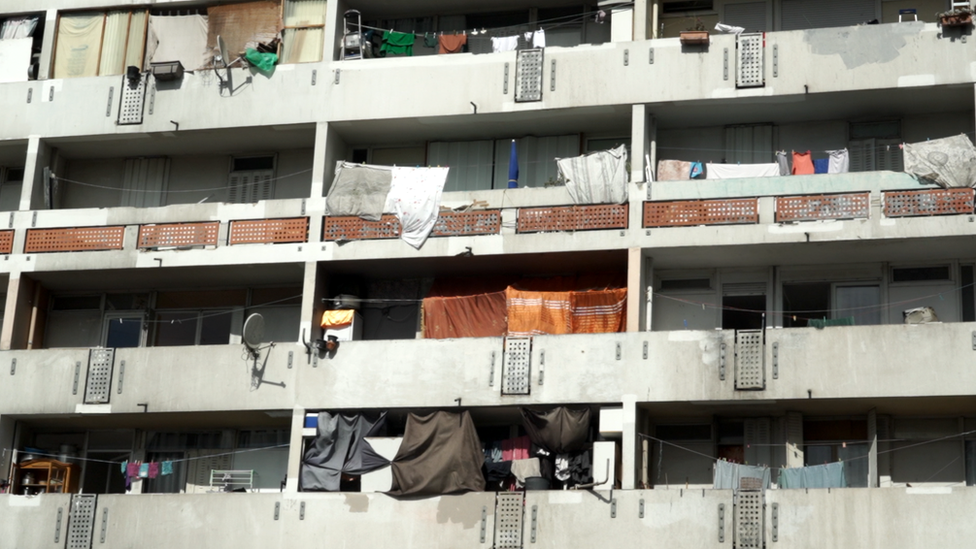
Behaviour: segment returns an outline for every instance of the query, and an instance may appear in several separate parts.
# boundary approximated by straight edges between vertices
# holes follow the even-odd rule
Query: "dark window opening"
[[[686,425],[658,425],[656,428],[656,436],[661,439],[668,441],[712,440],[712,426],[709,424],[688,424]]]
[[[796,284],[783,284],[783,308],[784,312],[783,327],[807,327],[810,319],[821,320],[831,317],[830,306],[830,295],[831,287],[830,283],[798,283]]]
[[[723,296],[722,329],[747,330],[755,330],[763,328],[766,305],[766,295],[749,295],[747,296]]]
[[[950,270],[948,265],[943,266],[903,268],[896,268],[892,269],[892,282],[940,281],[950,280]]]
[[[249,157],[233,158],[233,171],[246,171],[269,170],[274,170],[274,156],[257,156],[253,157]]]
[[[22,182],[24,177],[24,168],[9,168],[7,171],[7,176],[6,178],[7,182]]]
[[[974,276],[974,267],[970,265],[961,267],[961,276],[962,322],[971,322],[976,321],[976,292]]]
[[[368,149],[354,149],[352,152],[352,163],[366,163],[368,160]]]
[[[672,291],[695,290],[706,290],[710,289],[710,279],[706,278],[702,279],[681,279],[661,280],[660,291]]]
[[[708,11],[713,10],[713,4],[712,0],[680,0],[678,1],[664,2],[662,8],[662,13],[666,14],[681,13],[695,11]]]

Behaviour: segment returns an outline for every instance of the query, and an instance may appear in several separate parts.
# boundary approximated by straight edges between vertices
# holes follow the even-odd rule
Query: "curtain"
[[[124,68],[130,66],[143,67],[143,61],[146,42],[146,29],[149,16],[147,11],[137,11],[132,12],[129,24],[129,31],[125,53]]]
[[[7,19],[0,26],[0,39],[15,39],[32,37],[38,21],[38,16],[26,16],[24,17],[15,17]]]
[[[212,52],[216,51],[218,35],[224,42],[230,59],[223,60],[227,63],[236,62],[235,66],[241,66],[242,61],[238,61],[238,57],[243,55],[247,48],[257,48],[258,44],[270,44],[276,39],[281,28],[281,7],[280,0],[272,0],[213,6],[208,7],[208,34],[207,47]]]
[[[316,437],[303,456],[300,477],[302,490],[316,490],[339,491],[341,473],[360,475],[386,466],[390,463],[374,452],[365,438],[369,436],[383,436],[386,425],[386,411],[370,417],[364,414],[332,414],[328,412],[319,412]]]
[[[427,415],[409,414],[402,443],[392,464],[393,483],[390,494],[399,496],[418,495],[439,495],[470,491],[484,491],[485,481],[481,471],[484,456],[479,438],[469,412],[439,411]]]
[[[317,62],[321,60],[323,51],[324,28],[298,28],[296,29],[287,29],[283,30],[282,63],[292,63]]]
[[[582,449],[588,440],[591,420],[591,410],[586,407],[577,408],[563,407],[557,407],[550,410],[540,410],[529,408],[520,408],[525,430],[532,442],[547,451],[556,454],[576,452]]]
[[[105,16],[101,13],[81,13],[61,16],[57,36],[57,44],[55,50],[54,78],[60,78],[94,76],[98,75],[99,54],[103,27]]]
[[[207,47],[208,21],[207,16],[199,15],[169,16],[160,16],[152,15],[149,20],[149,30],[146,42],[146,68],[151,63],[156,62],[179,61],[186,70],[195,70],[203,67],[209,62],[210,56]]]
[[[98,75],[119,75],[125,72],[124,66],[126,51],[126,43],[128,35],[130,12],[124,11],[112,11],[105,16],[104,31],[102,42],[99,69]]]
[[[325,24],[326,0],[286,0],[284,5],[283,16],[285,27],[320,26]]]
[[[478,295],[454,297],[428,297],[423,300],[424,337],[434,339],[469,337],[496,337],[505,335],[507,325],[506,316],[506,299],[505,292],[494,292]]]
[[[538,292],[518,290],[510,286],[506,290],[507,304],[508,336],[525,336],[545,334],[596,333],[618,332],[623,331],[625,319],[626,289],[600,290],[581,292]]]

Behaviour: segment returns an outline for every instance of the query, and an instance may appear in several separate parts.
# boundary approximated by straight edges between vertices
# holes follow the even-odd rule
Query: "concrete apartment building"
[[[145,0],[3,0],[0,14],[0,291],[4,291],[0,342],[0,547],[15,549],[340,546],[425,548],[704,547],[970,547],[976,531],[967,511],[976,508],[976,227],[972,186],[941,186],[905,172],[902,146],[975,133],[976,51],[970,25],[936,17],[958,6],[944,0],[646,0],[573,3],[566,0],[283,0],[236,2]],[[310,491],[304,473],[323,412],[387,416],[387,433],[372,446],[397,466],[397,446],[416,418],[439,411],[471,419],[482,445],[525,436],[525,409],[585,411],[586,479],[538,490],[486,489],[408,497],[388,495],[395,468],[342,477],[340,491]],[[626,294],[618,328],[589,333],[437,337],[433,302],[511,289],[556,290],[611,288]],[[398,238],[402,227],[389,208],[378,222],[337,214],[326,205],[334,179],[363,165],[449,168],[433,231],[419,249]],[[582,200],[558,181],[556,159],[622,147],[628,152],[621,200]],[[845,148],[849,169],[794,175],[712,177],[809,152],[818,169]],[[797,487],[788,475],[820,466],[843,469],[843,480]],[[765,466],[769,482],[718,483],[721,467]],[[262,71],[237,59],[247,43],[277,54],[274,70]],[[333,309],[354,309],[353,324],[326,333],[320,320]],[[258,312],[265,321],[256,350],[246,348],[245,322]],[[664,177],[661,167],[707,167],[707,179]],[[520,188],[508,188],[511,140],[517,149]],[[937,322],[906,323],[903,310],[934,310]],[[713,31],[717,22],[746,29],[740,34]]]

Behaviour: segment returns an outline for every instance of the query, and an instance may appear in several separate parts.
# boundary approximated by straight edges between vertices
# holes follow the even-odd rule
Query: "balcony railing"
[[[323,241],[369,240],[393,239],[400,237],[401,229],[397,216],[386,214],[378,221],[370,221],[351,216],[334,217],[330,216],[325,217],[323,223]],[[501,210],[493,209],[491,210],[474,210],[459,212],[441,212],[431,233],[431,237],[488,235],[501,233]]]
[[[28,229],[24,252],[29,253],[113,250],[119,250],[123,248],[124,226],[110,226],[106,227],[93,227],[54,229]]]
[[[219,222],[209,222],[144,225],[139,228],[139,248],[145,249],[171,247],[217,246],[218,242]]]
[[[939,215],[970,214],[974,213],[974,188],[953,188],[951,189],[935,189],[900,191],[888,191],[884,193],[884,212],[886,217],[931,216]]]
[[[260,243],[294,243],[307,241],[308,231],[308,218],[303,216],[298,218],[250,220],[231,221],[230,226],[229,245]]]
[[[870,217],[870,193],[864,193],[807,195],[801,196],[785,196],[776,198],[776,222],[787,222],[838,219],[853,219]]]
[[[652,202],[645,202],[644,207],[643,226],[647,228],[658,227],[672,227],[706,225],[751,224],[759,223],[758,199],[754,198],[735,199],[703,200]]]
[[[10,254],[13,250],[14,230],[4,230],[0,232],[0,254]]]
[[[603,204],[605,205],[560,206],[533,208],[520,208],[518,214],[517,233],[527,233],[613,229],[626,229],[628,224],[628,204]]]

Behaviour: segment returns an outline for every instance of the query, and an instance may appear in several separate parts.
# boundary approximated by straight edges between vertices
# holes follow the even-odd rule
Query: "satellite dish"
[[[228,68],[229,60],[225,44],[220,34],[217,37],[217,44],[219,52],[219,56],[216,60],[220,61],[224,68]]]
[[[265,331],[265,324],[263,316],[257,313],[253,313],[247,318],[244,324],[243,333],[242,337],[245,345],[253,351],[257,350],[263,342]]]

